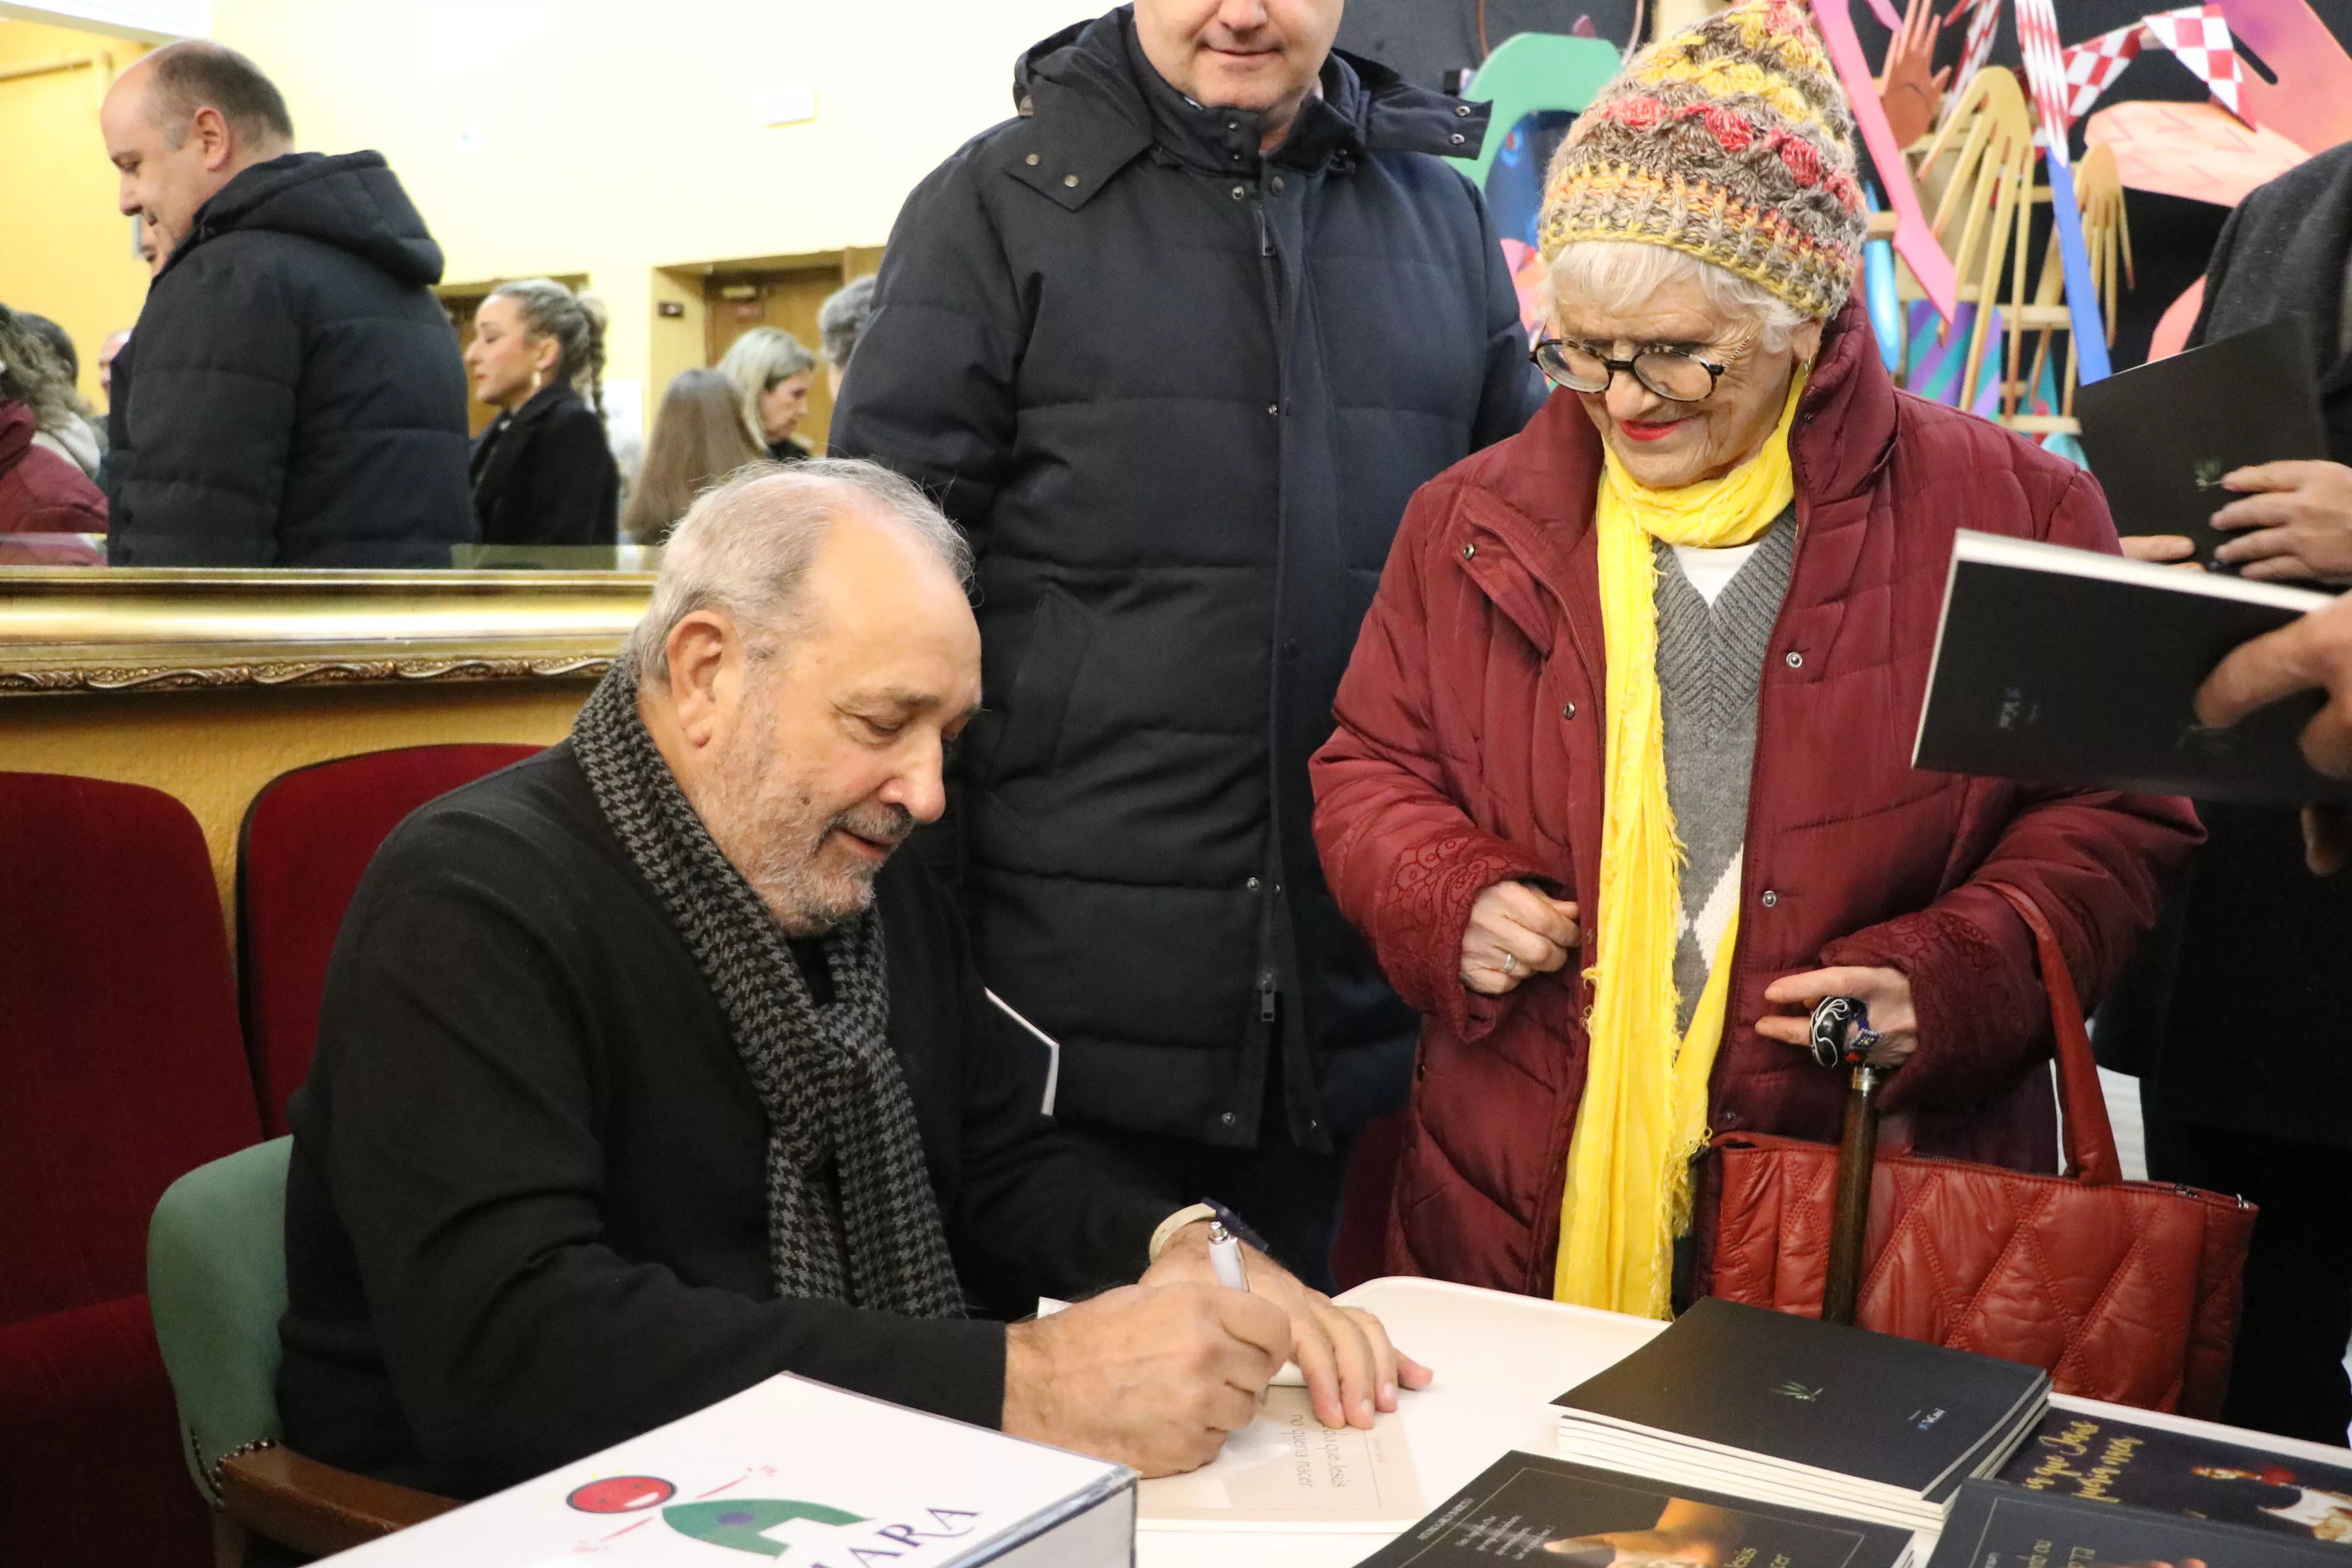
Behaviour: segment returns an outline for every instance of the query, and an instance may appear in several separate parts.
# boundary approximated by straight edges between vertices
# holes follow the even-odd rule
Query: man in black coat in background
[[[2342,1363],[2352,1322],[2352,875],[2314,873],[2342,856],[2339,822],[2269,806],[2199,803],[2207,835],[2168,911],[2101,1019],[2101,1055],[2140,1074],[2150,1176],[2240,1194],[2261,1206],[2246,1265],[2243,1313],[2222,1420],[2255,1429],[2342,1445],[2352,1415],[2352,1384]],[[2343,587],[2352,577],[2352,316],[2343,307],[2352,266],[2352,144],[2326,152],[2250,194],[2226,222],[2209,266],[2203,307],[2189,341],[2199,345],[2299,313],[2310,321],[2330,461],[2274,462],[2231,473],[2221,482],[2239,496],[2215,513],[2216,525],[2237,533],[2216,552],[2250,578]],[[2343,659],[2345,616],[2336,612],[2272,637],[2232,665],[2226,685],[2275,698],[2290,662],[2313,682]],[[2144,560],[2182,560],[2191,552],[2186,538],[2125,538],[2126,552]],[[2345,697],[2338,694],[2335,731],[2339,745]],[[2315,747],[2315,766],[2343,765]]]
[[[1015,68],[1017,117],[970,142],[913,192],[896,224],[830,437],[836,451],[877,458],[935,490],[980,552],[985,694],[962,772],[953,860],[982,975],[1063,1046],[1058,1113],[1136,1178],[1169,1198],[1206,1190],[1245,1210],[1291,1268],[1323,1280],[1343,1163],[1354,1131],[1402,1099],[1416,1025],[1330,900],[1315,858],[1307,759],[1331,731],[1330,704],[1409,495],[1446,466],[1518,428],[1540,400],[1509,279],[1477,192],[1440,157],[1477,153],[1486,110],[1408,85],[1382,67],[1331,50],[1341,0],[1140,0],[1033,47]]]
[[[246,57],[208,42],[172,44],[143,58],[114,82],[100,112],[108,155],[121,172],[121,208],[152,224],[167,253],[129,344],[111,367],[109,559],[118,565],[373,567],[448,566],[450,547],[477,538],[468,493],[465,383],[453,329],[429,287],[441,278],[443,256],[380,153],[296,153],[283,97]]]

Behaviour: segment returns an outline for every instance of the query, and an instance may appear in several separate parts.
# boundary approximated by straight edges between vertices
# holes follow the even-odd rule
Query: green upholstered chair
[[[215,1552],[224,1568],[241,1563],[247,1530],[320,1556],[350,1548],[457,1506],[453,1501],[319,1464],[284,1447],[274,1391],[281,1354],[277,1326],[286,1306],[283,1204],[292,1139],[278,1138],[201,1166],[170,1185],[157,1205],[149,1231],[148,1287],[155,1329],[182,1421],[184,1455],[200,1493],[216,1512]]]

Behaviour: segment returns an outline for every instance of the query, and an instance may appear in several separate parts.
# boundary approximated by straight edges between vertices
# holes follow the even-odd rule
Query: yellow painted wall
[[[95,361],[104,336],[132,324],[145,295],[148,273],[132,248],[131,220],[116,211],[116,174],[106,160],[98,127],[97,102],[105,82],[88,68],[0,81],[0,303],[49,316],[68,329],[80,351],[82,394],[101,409]],[[99,53],[110,55],[118,70],[145,50],[142,44],[20,20],[0,22],[0,74],[17,67]]]
[[[682,298],[658,267],[880,245],[909,188],[966,138],[1010,114],[1013,59],[1024,46],[1110,3],[1094,0],[870,0],[856,6],[806,0],[214,0],[214,37],[253,56],[287,92],[302,147],[332,151],[374,146],[387,155],[446,250],[452,282],[542,273],[584,273],[613,311],[610,376],[648,380],[648,415],[668,374],[701,360],[696,322],[656,317],[656,298]],[[794,86],[815,89],[814,121],[770,129],[758,123],[761,95]]]

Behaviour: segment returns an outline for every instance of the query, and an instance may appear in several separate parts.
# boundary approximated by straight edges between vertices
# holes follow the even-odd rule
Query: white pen
[[[1220,1285],[1225,1288],[1247,1291],[1248,1286],[1241,1242],[1219,1221],[1213,1219],[1209,1234],[1208,1249],[1213,1268]],[[1307,1382],[1294,1360],[1285,1362],[1270,1380],[1270,1385],[1304,1387]]]
[[[1248,1288],[1241,1244],[1220,1221],[1213,1220],[1209,1233],[1208,1248],[1212,1265],[1219,1283],[1225,1288],[1246,1291]]]

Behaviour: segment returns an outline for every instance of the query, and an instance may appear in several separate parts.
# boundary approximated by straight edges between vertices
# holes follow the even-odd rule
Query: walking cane
[[[1874,1095],[1892,1069],[1870,1065],[1865,1059],[1881,1037],[1869,1027],[1866,1005],[1858,997],[1834,995],[1821,1002],[1811,1016],[1811,1041],[1814,1058],[1823,1068],[1848,1069],[1849,1082],[1840,1152],[1831,1246],[1821,1312],[1821,1321],[1851,1325],[1855,1318],[1869,1210],[1878,1121]]]

